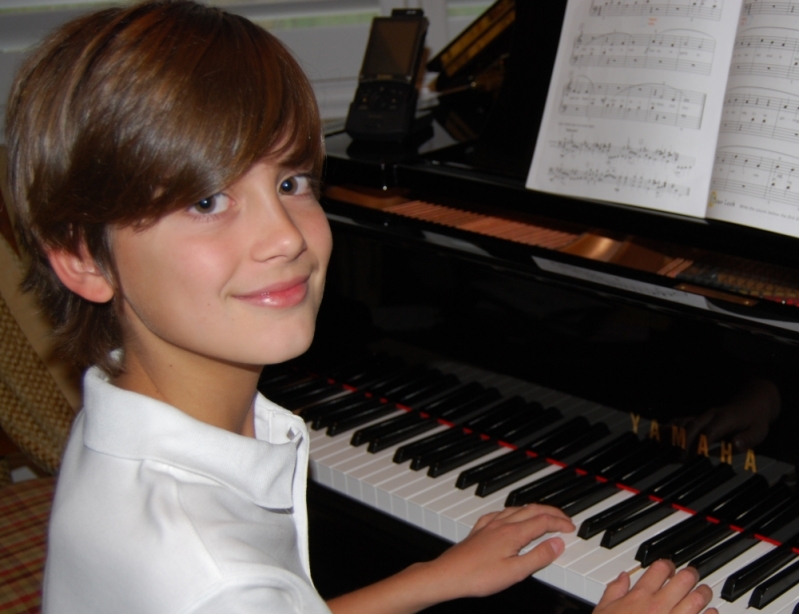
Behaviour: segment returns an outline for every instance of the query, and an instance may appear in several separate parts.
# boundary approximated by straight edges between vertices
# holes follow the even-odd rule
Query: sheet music
[[[799,1],[761,1],[744,2],[740,23],[732,58],[706,217],[729,221],[799,237]]]
[[[546,106],[526,187],[571,196],[623,203],[701,217],[705,215],[726,83],[743,0],[569,0]]]

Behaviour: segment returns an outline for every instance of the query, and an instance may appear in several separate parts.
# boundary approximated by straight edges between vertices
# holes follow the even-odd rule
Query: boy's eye
[[[279,186],[279,191],[281,194],[294,195],[299,195],[307,193],[310,190],[311,184],[310,178],[305,175],[295,175],[282,180]]]
[[[219,193],[203,199],[194,204],[191,208],[192,210],[202,214],[217,214],[226,210],[229,206],[229,198],[223,194]]]

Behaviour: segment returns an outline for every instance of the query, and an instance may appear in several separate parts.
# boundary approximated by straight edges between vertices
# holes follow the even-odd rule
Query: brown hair
[[[22,288],[35,291],[47,314],[52,318],[61,351],[81,367],[97,364],[113,375],[119,371],[109,352],[121,345],[122,336],[114,304],[94,304],[68,291],[51,270],[45,249],[62,249],[78,255],[83,245],[113,283],[114,263],[107,239],[109,226],[146,225],[173,211],[219,192],[247,171],[256,161],[272,155],[292,165],[308,164],[320,175],[323,155],[320,124],[312,89],[297,62],[277,39],[244,18],[186,0],[155,0],[124,8],[107,9],[72,21],[55,31],[28,59],[16,77],[8,105],[6,131],[9,154],[9,180],[20,243],[33,256]]]

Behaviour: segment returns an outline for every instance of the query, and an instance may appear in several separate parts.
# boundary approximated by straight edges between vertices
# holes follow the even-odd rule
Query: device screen
[[[414,19],[384,19],[376,18],[373,22],[368,44],[361,72],[363,77],[375,77],[379,75],[391,75],[404,80],[410,79],[413,75],[415,67],[417,42],[420,31],[423,27],[423,21]]]

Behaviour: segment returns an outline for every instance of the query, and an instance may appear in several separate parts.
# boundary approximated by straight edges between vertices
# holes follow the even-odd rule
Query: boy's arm
[[[409,614],[441,602],[462,597],[490,595],[512,585],[551,563],[564,550],[563,541],[557,537],[544,541],[529,552],[520,556],[519,551],[533,540],[547,532],[571,532],[575,527],[564,513],[551,506],[529,505],[524,507],[509,508],[481,517],[465,540],[455,545],[433,561],[413,565],[399,573],[382,581],[329,601],[328,605],[335,614]]]
[[[570,532],[575,528],[566,515],[558,509],[546,506],[530,505],[520,508],[511,508],[481,517],[468,537],[433,561],[416,564],[385,580],[329,601],[328,605],[334,614],[412,614],[437,603],[462,597],[489,595],[504,589],[532,574],[554,561],[563,550],[563,541],[557,537],[546,540],[524,555],[517,554],[523,547],[546,532]],[[630,579],[625,573],[609,585],[602,599],[595,609],[595,614],[637,614],[644,611],[653,614],[696,614],[706,607],[713,595],[707,586],[694,588],[698,579],[696,572],[686,569],[674,575],[674,565],[667,561],[656,561],[630,590]],[[713,608],[705,614],[717,614]]]

